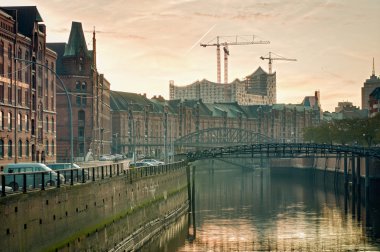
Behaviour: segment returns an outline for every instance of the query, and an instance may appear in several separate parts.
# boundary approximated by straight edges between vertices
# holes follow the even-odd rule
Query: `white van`
[[[16,191],[24,186],[23,183],[23,175],[26,174],[26,185],[24,185],[28,188],[36,188],[41,186],[42,182],[42,175],[44,178],[44,184],[47,186],[52,186],[56,185],[58,181],[58,177],[56,172],[51,169],[44,164],[40,163],[18,163],[14,164],[9,164],[4,167],[3,173],[5,176],[5,184],[13,188],[14,191]],[[61,174],[60,177],[62,183],[64,178]]]

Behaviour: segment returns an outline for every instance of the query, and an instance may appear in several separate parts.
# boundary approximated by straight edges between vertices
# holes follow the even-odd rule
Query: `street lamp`
[[[38,65],[39,66],[41,66],[53,72],[59,81],[67,97],[69,113],[69,118],[70,138],[70,160],[71,166],[73,163],[73,132],[72,113],[72,109],[71,102],[68,91],[67,91],[66,87],[63,82],[60,78],[58,74],[52,69],[45,65],[37,62],[19,58],[17,58],[15,56],[14,60],[19,61],[25,62]]]

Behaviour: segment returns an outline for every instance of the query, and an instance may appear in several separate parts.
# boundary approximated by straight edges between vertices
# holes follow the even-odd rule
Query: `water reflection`
[[[320,181],[319,177],[308,174],[284,173],[276,173],[266,168],[249,171],[221,164],[216,165],[215,172],[209,172],[209,165],[197,165],[195,181],[196,185],[195,202],[196,240],[187,239],[191,218],[181,218],[174,230],[169,230],[170,236],[164,234],[160,239],[144,249],[144,251],[359,251],[380,251],[380,242],[376,239],[373,231],[365,221],[370,213],[364,209],[353,197],[344,199],[344,192],[340,193],[317,185]],[[371,224],[379,221],[373,218]]]

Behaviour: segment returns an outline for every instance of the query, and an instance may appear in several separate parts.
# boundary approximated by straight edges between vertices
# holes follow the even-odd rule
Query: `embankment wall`
[[[186,165],[182,167],[150,176],[145,176],[136,169],[134,174],[119,176],[82,184],[29,192],[25,194],[20,193],[0,198],[0,217],[1,221],[0,234],[0,250],[11,251],[101,251],[113,249],[118,252],[115,246],[120,249],[129,248],[138,248],[149,235],[159,231],[165,223],[187,209],[188,202]]]

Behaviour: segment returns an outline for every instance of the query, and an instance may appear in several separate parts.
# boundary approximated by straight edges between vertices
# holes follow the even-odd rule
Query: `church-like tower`
[[[72,106],[73,126],[74,148],[74,159],[80,161],[90,158],[96,159],[101,155],[106,153],[109,154],[111,150],[111,123],[109,103],[110,83],[97,71],[96,60],[96,34],[94,29],[92,38],[93,46],[93,50],[88,50],[82,26],[80,22],[72,22],[68,43],[52,43],[48,45],[58,53],[57,67],[57,71],[70,93],[70,99]],[[68,126],[68,107],[66,95],[57,85],[57,116],[61,119],[57,121],[57,159],[61,161],[65,161],[69,160],[70,148],[70,132]]]

